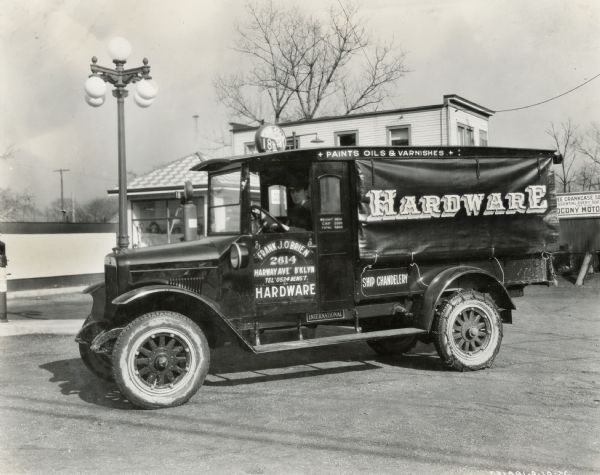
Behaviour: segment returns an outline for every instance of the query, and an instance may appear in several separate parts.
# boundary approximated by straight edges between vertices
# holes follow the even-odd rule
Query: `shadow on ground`
[[[51,373],[50,382],[58,384],[60,391],[63,395],[71,395],[75,394],[85,401],[97,405],[114,408],[123,409],[130,409],[131,405],[123,398],[115,384],[98,378],[90,373],[79,358],[72,358],[46,363],[38,367]]]
[[[388,366],[425,371],[443,371],[444,367],[436,355],[424,347],[423,351],[417,351],[410,354],[394,357],[377,357],[366,344],[354,343],[338,346],[298,350],[294,352],[259,355],[250,354],[232,346],[213,351],[209,373],[204,385],[214,387],[235,386],[347,373],[351,372],[376,370]],[[40,368],[51,373],[50,382],[57,384],[63,395],[78,395],[82,400],[96,405],[120,409],[132,409],[130,403],[124,398],[114,383],[102,380],[91,374],[79,358],[71,358],[42,364]]]

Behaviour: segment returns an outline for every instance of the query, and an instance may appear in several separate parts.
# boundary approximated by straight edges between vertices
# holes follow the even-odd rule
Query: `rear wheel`
[[[489,296],[473,290],[464,290],[457,293],[442,303],[437,312],[433,327],[434,342],[439,355],[447,366],[461,371],[483,369],[491,366],[500,348],[503,334],[501,319],[497,307],[494,302]]]
[[[378,340],[371,340],[367,341],[368,345],[378,354],[382,356],[391,356],[406,353],[415,347],[418,340],[418,336],[409,335]]]
[[[158,311],[146,314],[131,322],[118,337],[113,353],[114,377],[123,395],[134,405],[148,409],[177,406],[186,402],[194,395],[202,384],[208,371],[210,358],[208,342],[203,332],[192,320],[178,313],[165,311]]]

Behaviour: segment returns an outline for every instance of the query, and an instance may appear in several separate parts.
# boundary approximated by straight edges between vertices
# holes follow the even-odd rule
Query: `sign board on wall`
[[[600,192],[579,192],[575,193],[565,193],[557,194],[557,205],[559,218],[589,218],[600,217]]]

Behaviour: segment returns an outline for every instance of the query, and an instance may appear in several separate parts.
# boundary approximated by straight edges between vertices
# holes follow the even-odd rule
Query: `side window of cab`
[[[319,178],[320,204],[320,214],[328,215],[329,214],[341,214],[341,185],[339,176],[326,175]]]

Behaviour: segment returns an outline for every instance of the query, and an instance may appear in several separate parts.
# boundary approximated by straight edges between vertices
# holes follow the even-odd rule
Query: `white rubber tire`
[[[489,296],[473,290],[463,290],[455,294],[441,304],[437,311],[433,326],[433,335],[436,348],[440,357],[448,367],[461,371],[476,370],[490,367],[499,351],[503,335],[502,322],[497,307],[494,302]]]
[[[198,391],[208,372],[210,360],[210,352],[208,342],[200,327],[188,318],[178,313],[167,311],[156,311],[144,315],[131,322],[120,334],[115,344],[113,352],[113,370],[114,378],[123,396],[136,406],[149,409],[172,407],[185,403]]]

